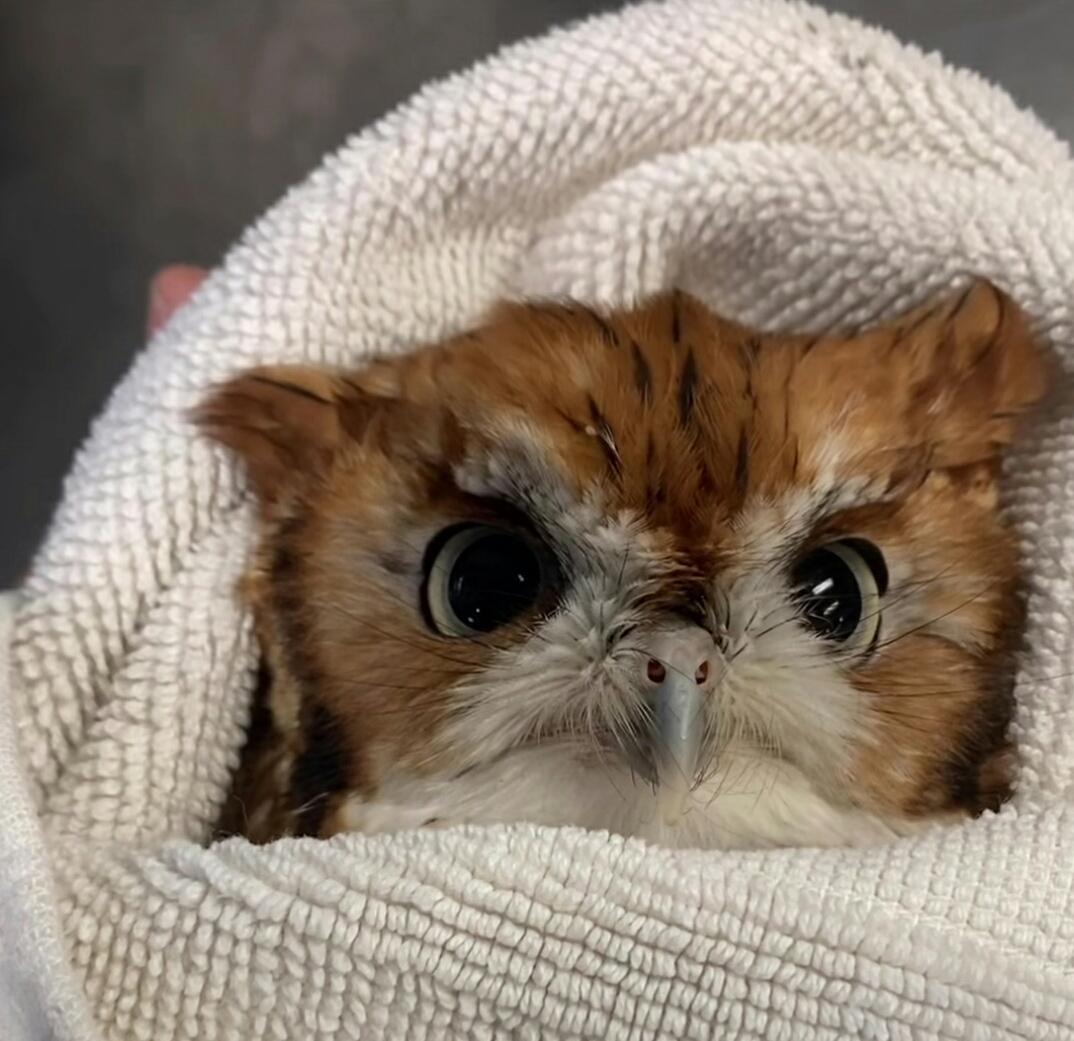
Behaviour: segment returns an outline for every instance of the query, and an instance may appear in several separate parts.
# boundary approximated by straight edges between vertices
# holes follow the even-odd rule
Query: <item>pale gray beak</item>
[[[688,795],[694,789],[700,770],[708,701],[722,665],[722,659],[710,635],[697,626],[684,626],[657,633],[643,643],[646,695],[652,714],[651,753],[656,775],[657,799],[662,818],[667,826],[676,826],[682,817]]]

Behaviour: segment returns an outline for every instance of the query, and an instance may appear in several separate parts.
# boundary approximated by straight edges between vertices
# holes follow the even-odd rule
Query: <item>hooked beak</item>
[[[657,800],[664,823],[672,827],[678,824],[683,814],[687,797],[695,785],[699,770],[706,719],[706,702],[716,681],[720,658],[711,636],[699,627],[684,627],[658,634],[646,643],[644,664],[647,699],[651,709],[650,754],[655,773]]]
[[[698,771],[703,719],[703,703],[701,690],[691,677],[669,671],[665,680],[654,692],[654,750],[658,781],[657,796],[663,821],[670,826],[676,825],[682,816],[687,796],[692,789]]]

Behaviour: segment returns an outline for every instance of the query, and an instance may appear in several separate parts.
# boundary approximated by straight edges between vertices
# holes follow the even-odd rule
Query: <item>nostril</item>
[[[698,667],[695,673],[695,680],[698,685],[705,683],[709,675],[709,663],[707,660],[703,660]]]
[[[666,677],[666,670],[663,664],[656,659],[650,658],[647,664],[646,673],[649,680],[654,683],[661,683]]]

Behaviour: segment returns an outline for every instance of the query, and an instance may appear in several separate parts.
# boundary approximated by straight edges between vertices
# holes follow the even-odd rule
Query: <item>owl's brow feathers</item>
[[[670,393],[676,404],[678,424],[686,435],[703,486],[712,487],[714,483],[706,477],[707,461],[700,431],[691,431],[691,425],[695,419],[695,403],[699,392],[700,372],[692,343],[683,343],[684,297],[680,290],[672,290],[669,299],[669,320],[668,339],[678,355]],[[562,304],[564,322],[573,322],[578,314],[588,318],[595,327],[600,341],[610,350],[620,352],[628,343],[634,388],[643,409],[653,405],[653,370],[644,347],[635,335],[626,334],[590,307],[579,304]],[[563,406],[557,406],[556,411],[575,434],[595,439],[602,451],[608,479],[617,483],[622,476],[623,462],[619,451],[617,434],[591,391],[587,390],[584,396],[584,413],[573,413]],[[735,482],[743,489],[748,480],[748,433],[744,428],[737,440]],[[744,341],[742,348],[749,362],[757,355],[758,341],[752,337]],[[653,441],[654,433],[650,432],[646,452],[647,459],[651,464],[656,453]],[[746,375],[747,395],[755,405],[751,375]],[[660,487],[654,484],[649,487],[649,500],[659,497]]]
[[[1019,627],[1014,548],[995,517],[995,463],[1019,416],[1041,394],[1042,371],[1019,312],[995,288],[977,283],[959,297],[852,338],[768,336],[723,320],[683,292],[662,295],[632,310],[607,314],[577,304],[503,305],[475,333],[352,373],[280,368],[241,376],[212,396],[199,414],[208,433],[241,453],[262,510],[263,535],[245,590],[274,679],[268,698],[280,740],[274,754],[287,768],[288,831],[323,835],[339,828],[341,805],[353,792],[373,799],[395,763],[420,771],[443,768],[445,726],[462,711],[460,689],[507,682],[521,655],[555,651],[563,633],[532,617],[483,637],[446,642],[424,624],[415,608],[424,550],[435,533],[460,520],[530,527],[557,553],[572,583],[560,606],[563,631],[600,633],[605,654],[646,619],[672,610],[705,627],[734,622],[727,590],[753,576],[778,585],[794,556],[834,538],[862,536],[883,547],[893,574],[871,663],[837,650],[798,667],[802,678],[844,668],[868,711],[875,738],[861,744],[838,783],[858,801],[899,814],[992,804],[1002,789],[1002,772],[987,766],[1002,753],[1010,690],[999,678]],[[738,620],[754,641],[782,637],[799,615],[778,597]],[[796,756],[768,710],[748,723],[760,747]]]

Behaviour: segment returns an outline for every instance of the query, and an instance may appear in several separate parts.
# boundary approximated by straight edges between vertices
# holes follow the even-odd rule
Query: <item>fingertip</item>
[[[150,335],[158,331],[187,300],[207,276],[207,271],[203,268],[192,265],[176,264],[161,268],[150,281],[147,327]]]

